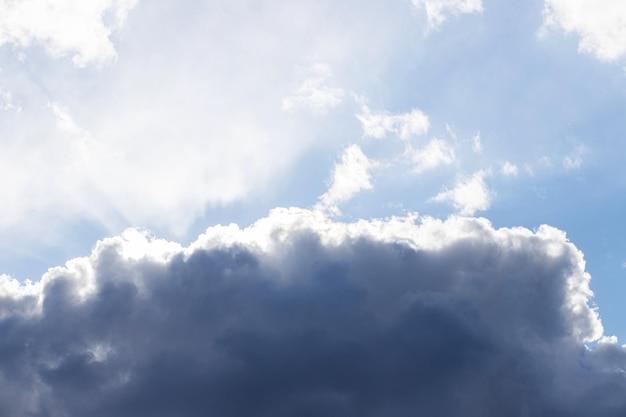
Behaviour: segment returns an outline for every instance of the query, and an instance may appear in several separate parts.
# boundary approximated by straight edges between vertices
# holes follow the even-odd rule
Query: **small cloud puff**
[[[568,155],[563,158],[563,167],[567,169],[577,169],[581,167],[583,162],[583,155],[589,152],[588,148],[583,145],[579,145]]]
[[[327,192],[320,197],[316,209],[334,214],[341,214],[337,204],[347,201],[362,190],[367,190],[372,188],[370,170],[378,164],[367,158],[358,145],[352,145],[343,152],[341,158],[341,162],[335,166],[330,187]]]
[[[441,165],[447,165],[453,163],[455,159],[454,149],[445,141],[438,139],[432,139],[427,145],[420,149],[415,149],[409,146],[407,148],[404,155],[409,158],[414,164],[413,172],[418,173],[435,168]]]
[[[333,88],[323,85],[332,75],[331,69],[327,64],[317,63],[306,70],[307,78],[302,82],[301,86],[294,91],[292,95],[284,98],[282,102],[282,109],[286,111],[292,111],[299,107],[307,107],[316,114],[325,114],[328,110],[338,106],[341,102],[345,92],[339,88]]]
[[[506,161],[502,166],[500,171],[502,175],[507,176],[517,176],[518,174],[518,166],[508,161]]]
[[[430,200],[437,202],[450,202],[454,208],[458,210],[461,215],[472,215],[477,211],[482,211],[486,210],[490,207],[493,197],[493,192],[489,190],[484,179],[490,173],[487,171],[480,170],[468,178],[463,178],[459,180],[454,189],[443,191]]]
[[[459,14],[478,13],[483,12],[483,7],[482,0],[411,0],[414,7],[425,10],[428,21],[428,29],[437,29],[450,16],[454,16]]]
[[[363,105],[362,113],[355,116],[361,123],[364,135],[368,137],[379,139],[385,138],[389,133],[393,133],[403,140],[408,140],[412,137],[427,134],[429,127],[429,119],[420,109],[412,109],[409,113],[393,114],[385,111],[381,112],[371,112],[367,106]]]

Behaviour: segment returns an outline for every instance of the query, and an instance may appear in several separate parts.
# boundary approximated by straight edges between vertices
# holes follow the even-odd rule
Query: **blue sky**
[[[0,2],[0,192],[4,202],[0,225],[0,272],[15,301],[31,293],[26,280],[45,288],[76,265],[102,257],[97,248],[111,246],[129,228],[143,230],[175,247],[188,252],[205,241],[197,237],[218,224],[242,227],[283,221],[277,212],[302,209],[316,219],[309,227],[332,242],[331,231],[371,222],[400,239],[421,239],[403,236],[390,219],[409,218],[420,224],[438,220],[452,229],[463,222],[490,222],[488,236],[524,229],[551,236],[570,253],[573,244],[583,254],[593,296],[585,290],[586,278],[578,281],[592,325],[577,342],[601,342],[615,350],[626,340],[622,296],[626,291],[626,251],[624,222],[626,101],[626,7],[617,0],[537,0],[516,3],[486,0],[300,1],[191,1],[99,0],[77,4],[61,1],[25,0],[19,3]],[[250,245],[265,232],[214,233],[225,244]],[[543,224],[561,230],[567,237],[542,231]],[[511,250],[494,237],[497,253]],[[87,298],[92,284],[76,284]],[[384,241],[359,229],[350,233]],[[284,220],[293,234],[298,221]],[[565,294],[574,291],[567,280],[562,282]],[[569,274],[565,266],[555,274]]]

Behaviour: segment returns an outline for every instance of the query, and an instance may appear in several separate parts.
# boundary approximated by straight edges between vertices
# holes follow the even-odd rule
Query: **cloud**
[[[329,110],[339,105],[343,99],[344,91],[339,88],[333,88],[323,85],[332,75],[330,68],[327,64],[318,63],[313,65],[306,71],[307,77],[302,83],[300,87],[296,89],[292,95],[284,98],[282,102],[282,109],[286,111],[292,111],[299,107],[307,107],[316,114],[324,114]]]
[[[583,145],[579,145],[568,155],[563,158],[563,166],[567,169],[577,169],[581,167],[583,162],[583,155],[589,152],[588,148]]]
[[[626,351],[607,336],[591,351],[583,343],[603,337],[597,312],[590,307],[589,278],[581,252],[558,230],[544,225],[534,232],[522,228],[496,229],[485,219],[451,217],[448,221],[414,217],[338,223],[307,209],[274,209],[269,216],[242,230],[236,225],[211,227],[187,248],[134,230],[96,243],[91,255],[50,270],[38,283],[22,284],[5,276],[0,279],[0,386],[1,415],[58,416],[207,416],[289,416],[307,414],[375,417],[412,414],[452,416],[506,415],[613,416],[625,413]]]
[[[579,52],[590,53],[605,61],[614,61],[623,57],[626,53],[626,6],[623,1],[617,0],[546,0],[544,6],[544,25],[539,34],[543,33],[548,29],[555,27],[562,29],[567,33],[575,33],[580,37]]]
[[[72,62],[80,68],[92,63],[100,64],[109,61],[117,56],[115,49],[110,39],[111,34],[122,27],[130,10],[135,6],[138,0],[114,0],[76,1],[58,0],[54,1],[36,0],[23,0],[19,1],[0,1],[0,45],[9,44],[20,47],[28,47],[35,43],[42,45],[52,57],[61,57],[72,55]]]
[[[461,215],[472,215],[477,211],[482,211],[486,210],[490,207],[493,196],[493,192],[489,190],[484,180],[487,175],[489,175],[487,171],[479,170],[470,177],[460,179],[452,190],[443,191],[431,199],[432,201],[441,202],[450,202],[454,208],[458,210]]]
[[[360,191],[370,189],[373,187],[371,183],[370,169],[376,166],[377,163],[367,158],[358,145],[350,145],[343,153],[341,157],[341,162],[335,166],[332,176],[330,187],[327,192],[320,196],[319,201],[316,207],[319,210],[327,211],[334,214],[340,214],[338,204],[347,201]]]
[[[412,109],[410,112],[398,114],[391,114],[385,111],[379,112],[371,112],[367,106],[363,106],[362,113],[356,116],[361,123],[364,136],[381,139],[386,137],[388,133],[393,133],[403,140],[407,140],[412,137],[427,134],[429,127],[429,119],[420,109]]]
[[[291,175],[297,178],[298,162],[309,150],[335,148],[359,134],[359,124],[349,116],[320,123],[319,119],[294,117],[281,108],[284,98],[291,111],[331,109],[346,89],[362,91],[387,68],[388,60],[411,41],[405,32],[415,23],[404,7],[391,8],[383,1],[342,8],[332,1],[283,2],[271,0],[259,8],[255,1],[245,0],[232,7],[223,2],[175,2],[160,0],[141,2],[129,13],[132,3],[101,0],[40,2],[54,9],[50,17],[42,12],[46,7],[33,0],[0,2],[0,22],[19,12],[25,16],[17,20],[32,48],[16,46],[16,37],[6,37],[10,26],[0,25],[7,60],[3,61],[1,88],[12,95],[0,97],[0,106],[14,105],[22,111],[3,112],[0,164],[9,175],[0,178],[0,194],[11,203],[0,218],[0,246],[15,247],[14,235],[36,253],[42,240],[38,231],[46,227],[51,246],[65,247],[65,240],[77,241],[76,230],[84,230],[85,225],[104,234],[116,233],[131,225],[151,228],[172,237],[188,238],[195,221],[209,210],[235,204],[253,206],[260,196]],[[66,30],[75,44],[58,47],[56,56],[76,57],[76,64],[91,66],[80,69],[63,59],[46,59],[41,44],[60,45]],[[101,25],[109,29],[93,39],[81,32]],[[54,25],[34,23],[44,18],[56,19]],[[40,41],[39,32],[59,32]],[[302,62],[314,62],[313,67],[302,70]],[[378,23],[393,20],[396,29]],[[115,42],[115,50],[101,46]]]
[[[477,133],[472,139],[472,150],[477,154],[482,154],[483,150],[483,146],[481,140],[480,133]]]
[[[501,174],[505,176],[517,176],[518,174],[518,167],[514,164],[508,161],[506,161],[503,165],[501,169]]]
[[[414,7],[425,10],[427,16],[429,28],[436,29],[450,16],[471,13],[479,13],[483,11],[483,7],[482,0],[411,0]]]
[[[405,154],[415,165],[413,169],[414,173],[420,173],[427,170],[435,168],[441,165],[445,165],[453,163],[455,159],[454,149],[445,141],[438,139],[432,139],[427,145],[420,149],[413,149],[412,147],[408,147]]]

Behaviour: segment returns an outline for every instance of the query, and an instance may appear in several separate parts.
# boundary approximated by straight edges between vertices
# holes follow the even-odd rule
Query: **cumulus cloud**
[[[341,162],[335,166],[332,176],[332,180],[328,191],[321,196],[316,207],[319,210],[326,211],[335,214],[340,214],[338,204],[346,201],[362,190],[367,190],[372,188],[370,170],[378,164],[367,158],[358,145],[352,145],[343,152],[341,158]]]
[[[429,28],[436,29],[450,16],[471,13],[479,13],[483,11],[483,7],[482,0],[411,0],[414,7],[425,10],[427,17]]]
[[[407,140],[412,137],[427,134],[429,127],[429,119],[420,109],[412,109],[409,113],[393,114],[385,111],[377,112],[371,112],[367,106],[363,106],[362,113],[356,116],[361,123],[364,136],[380,139],[384,138],[391,133],[396,135],[403,140]]]
[[[285,97],[282,102],[282,109],[286,111],[292,111],[299,107],[307,107],[316,114],[323,114],[340,104],[344,95],[343,89],[329,87],[324,85],[327,80],[332,77],[332,72],[328,64],[316,63],[309,68],[306,72],[306,79],[302,82],[301,86],[294,91],[292,95]]]
[[[103,63],[116,57],[116,51],[110,39],[111,34],[122,27],[130,10],[135,6],[138,0],[112,0],[78,1],[56,0],[52,1],[40,0],[26,0],[16,1],[2,0],[0,4],[0,45],[11,44],[20,47],[26,47],[36,43],[42,45],[51,56],[60,57],[71,55],[73,63],[80,68],[90,63]]]
[[[517,165],[514,164],[508,161],[507,161],[502,165],[501,170],[501,174],[505,176],[517,176],[519,171]]]
[[[445,165],[453,163],[455,159],[454,149],[445,141],[438,139],[432,139],[427,145],[420,149],[415,149],[409,146],[404,154],[415,164],[413,171],[416,173],[420,173],[427,170],[435,168],[441,165]]]
[[[580,38],[578,51],[592,54],[604,61],[613,61],[623,57],[626,53],[626,4],[620,0],[546,0],[544,6],[544,26],[539,33],[543,33],[547,29],[555,27],[562,29],[567,33],[576,33]]]
[[[482,211],[486,210],[490,207],[493,196],[493,192],[489,190],[488,186],[485,182],[485,178],[489,173],[483,170],[479,170],[470,177],[466,178],[461,178],[457,183],[453,189],[443,191],[431,199],[438,202],[449,202],[463,215],[472,215],[477,211]]]
[[[235,225],[211,227],[187,248],[134,231],[98,242],[89,257],[74,259],[62,267],[52,269],[37,283],[21,284],[6,276],[0,278],[0,387],[0,413],[15,416],[207,416],[277,416],[310,415],[380,417],[412,414],[449,416],[542,415],[577,417],[624,415],[626,352],[610,338],[604,338],[597,312],[588,306],[591,293],[582,253],[558,230],[544,225],[534,232],[522,228],[494,229],[487,220],[453,217],[445,221],[413,216],[346,224],[331,221],[313,210],[277,209],[245,230]],[[601,339],[601,344],[589,351],[584,342]]]

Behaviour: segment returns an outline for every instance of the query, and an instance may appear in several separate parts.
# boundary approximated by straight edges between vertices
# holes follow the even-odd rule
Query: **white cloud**
[[[432,139],[426,146],[420,149],[413,149],[412,147],[408,147],[405,154],[415,165],[413,169],[414,173],[420,173],[427,170],[435,168],[441,165],[447,165],[453,163],[455,159],[454,149],[445,141],[438,139]]]
[[[453,16],[461,14],[474,13],[479,13],[483,11],[483,7],[482,0],[411,0],[414,7],[424,9],[427,16],[429,28],[437,29],[449,16]]]
[[[483,150],[483,146],[481,140],[480,133],[477,133],[472,139],[472,147],[473,151],[477,154],[482,154]]]
[[[565,415],[572,417],[620,414],[625,407],[626,350],[604,334],[598,314],[589,304],[592,296],[583,256],[562,231],[543,225],[534,232],[523,228],[495,228],[485,219],[452,217],[445,221],[418,216],[339,223],[310,210],[278,208],[245,229],[236,225],[211,227],[187,248],[134,230],[98,242],[89,256],[70,260],[64,267],[52,268],[38,283],[22,283],[0,275],[0,351],[0,404],[5,415],[60,416],[165,415],[252,415],[293,416],[319,410],[319,414],[376,417],[401,409],[421,416],[438,409],[448,415],[500,415],[503,409],[512,415]],[[594,350],[584,348],[587,341],[600,341]]]
[[[568,33],[576,33],[580,38],[578,51],[593,54],[600,59],[606,61],[613,61],[623,57],[626,53],[626,4],[621,0],[546,0],[544,6],[544,26],[539,33],[544,33],[547,28],[558,27]]]
[[[507,176],[517,176],[518,174],[518,167],[514,164],[508,161],[506,161],[502,166],[501,170],[501,174]]]
[[[339,214],[338,204],[347,201],[360,191],[365,190],[372,189],[370,170],[378,164],[374,161],[370,160],[357,145],[352,145],[343,152],[340,163],[336,165],[333,171],[331,184],[327,192],[320,196],[319,201],[316,207],[319,210],[329,211],[330,213]]]
[[[564,157],[562,162],[564,167],[567,169],[577,169],[581,167],[583,162],[583,155],[589,152],[588,148],[583,145],[579,145],[568,155]]]
[[[19,104],[15,103],[13,96],[11,92],[5,91],[0,88],[0,110],[7,111],[11,110],[20,111],[21,108]]]
[[[489,190],[484,180],[488,172],[481,170],[474,173],[470,178],[463,178],[459,180],[453,189],[444,191],[432,198],[433,201],[440,202],[449,202],[458,210],[461,215],[472,215],[477,211],[482,211],[486,210],[490,207],[493,197],[493,192]]]
[[[427,134],[429,127],[429,119],[420,109],[412,109],[410,112],[398,114],[391,114],[388,112],[371,112],[367,106],[363,106],[362,113],[356,116],[361,123],[364,135],[370,137],[381,139],[386,137],[389,133],[393,133],[403,140],[407,140],[412,137]]]
[[[27,47],[34,43],[42,44],[49,54],[55,57],[71,55],[75,65],[81,67],[91,63],[103,63],[116,57],[116,51],[110,39],[110,34],[122,27],[130,10],[134,7],[138,0],[96,0],[82,1],[60,0],[22,0],[18,1],[2,0],[0,4],[0,45],[11,44],[20,47]]]
[[[302,82],[301,86],[294,91],[292,95],[284,98],[282,102],[282,109],[286,111],[292,111],[299,107],[307,107],[316,114],[323,114],[340,104],[344,95],[344,91],[339,88],[333,88],[323,85],[327,80],[332,77],[332,72],[328,64],[316,63],[306,70],[306,79]]]

